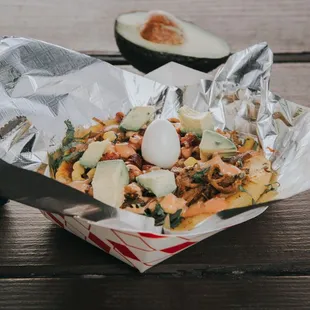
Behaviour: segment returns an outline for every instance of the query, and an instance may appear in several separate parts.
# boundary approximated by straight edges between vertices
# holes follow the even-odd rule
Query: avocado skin
[[[209,72],[216,68],[220,65],[226,62],[230,54],[224,57],[216,59],[201,58],[179,55],[170,53],[153,51],[137,45],[131,42],[120,35],[116,30],[116,23],[115,25],[114,32],[117,45],[121,53],[126,60],[134,67],[140,71],[146,74],[170,62],[175,62],[180,64],[191,68],[197,70],[204,72]]]

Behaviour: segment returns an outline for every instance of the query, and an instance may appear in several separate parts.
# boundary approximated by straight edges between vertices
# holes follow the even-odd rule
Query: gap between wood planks
[[[310,52],[304,52],[302,53],[275,53],[274,56],[274,63],[305,63],[310,62]],[[119,53],[113,53],[101,54],[94,51],[88,51],[84,52],[81,52],[88,55],[99,59],[107,62],[113,65],[129,65],[129,62]]]
[[[159,265],[149,270],[142,274],[132,268],[119,268],[119,264],[102,266],[101,267],[88,265],[75,267],[69,266],[55,266],[51,265],[39,266],[0,266],[0,279],[19,278],[37,278],[56,277],[60,278],[85,277],[91,278],[94,277],[127,277],[125,276],[135,277],[146,276],[146,277],[183,278],[207,278],[219,275],[227,277],[276,277],[299,276],[310,276],[310,266],[309,262],[302,263],[298,262],[288,264],[284,263],[280,263],[275,266],[274,264],[267,264],[253,265],[213,267],[202,264],[185,264]]]

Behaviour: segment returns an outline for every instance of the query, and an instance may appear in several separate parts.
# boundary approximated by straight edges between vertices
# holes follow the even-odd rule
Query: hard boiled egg
[[[148,126],[145,132],[142,143],[142,157],[148,162],[162,168],[171,168],[177,161],[179,157],[180,153],[180,141],[177,133],[173,125],[169,121],[165,120],[155,120]]]

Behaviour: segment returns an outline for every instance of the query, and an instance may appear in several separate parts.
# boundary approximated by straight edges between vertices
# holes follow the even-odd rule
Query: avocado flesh
[[[221,157],[231,156],[237,153],[237,149],[235,145],[232,141],[218,133],[213,131],[207,130],[205,130],[202,135],[202,139],[199,146],[200,150],[200,153],[201,159],[206,162],[213,153],[218,153]]]

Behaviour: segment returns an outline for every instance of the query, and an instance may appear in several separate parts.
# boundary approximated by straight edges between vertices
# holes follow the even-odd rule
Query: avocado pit
[[[154,43],[162,44],[181,45],[184,41],[184,35],[182,29],[180,29],[178,25],[167,16],[158,13],[150,16],[144,25],[142,25],[140,33],[143,38]]]

